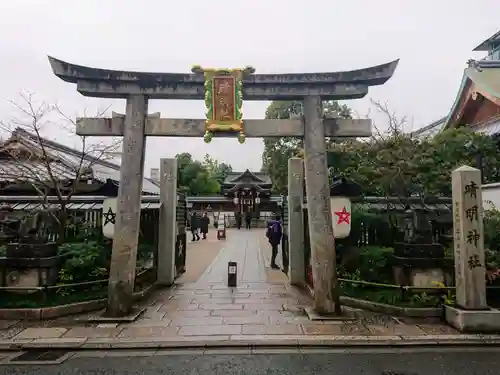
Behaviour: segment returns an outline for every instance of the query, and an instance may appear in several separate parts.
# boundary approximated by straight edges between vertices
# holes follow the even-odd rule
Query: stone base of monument
[[[490,308],[486,310],[468,310],[462,309],[457,306],[453,306],[445,305],[445,318],[447,323],[461,332],[474,333],[491,333],[495,332],[500,333],[500,310]]]
[[[340,315],[333,314],[320,314],[315,311],[312,307],[306,307],[304,310],[310,321],[347,321],[356,320],[355,314],[352,310],[342,307],[342,311]]]
[[[91,322],[110,323],[129,323],[133,322],[139,318],[146,309],[147,308],[134,307],[128,315],[123,316],[119,317],[115,317],[107,316],[107,311],[105,310],[98,312],[94,315],[78,317],[77,316],[76,320],[81,321]]]

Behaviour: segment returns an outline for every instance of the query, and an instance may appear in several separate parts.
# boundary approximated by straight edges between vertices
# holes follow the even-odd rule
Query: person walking
[[[242,219],[241,211],[240,213],[239,211],[235,213],[235,215],[236,225],[238,230],[241,229]]]
[[[278,247],[281,241],[282,237],[282,227],[279,215],[275,219],[268,222],[266,236],[268,239],[272,249],[271,263],[270,266],[273,269],[279,269],[279,267],[276,263],[276,259],[278,252]]]
[[[191,216],[190,225],[190,227],[192,235],[192,242],[199,241],[200,239],[200,237],[198,233],[199,225],[199,218],[196,212],[193,212]]]
[[[209,218],[207,214],[207,212],[204,212],[203,216],[200,220],[200,230],[203,236],[202,239],[206,239],[207,237],[208,230],[210,221]]]
[[[246,223],[246,229],[250,230],[251,228],[251,223],[252,219],[251,212],[247,212],[245,217]]]

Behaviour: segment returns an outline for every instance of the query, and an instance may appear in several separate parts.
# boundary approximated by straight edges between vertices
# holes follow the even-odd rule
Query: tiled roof
[[[460,88],[456,98],[444,124],[444,128],[448,128],[456,125],[463,100],[468,99],[464,96],[472,87],[475,92],[480,94],[489,100],[494,102],[500,99],[500,61],[478,61],[476,66],[471,66],[465,69]]]
[[[496,44],[500,43],[500,31],[497,31],[497,32],[487,39],[481,43],[476,47],[475,47],[473,51],[488,51],[490,47],[491,44]]]
[[[248,170],[247,170],[243,172],[229,172],[224,181],[224,184],[234,184],[238,182],[239,178],[240,177],[247,176],[255,180],[256,183],[261,184],[272,184],[272,182],[269,176],[264,172],[252,172]]]
[[[42,141],[47,154],[53,161],[49,164],[55,179],[62,180],[69,180],[73,179],[77,176],[78,168],[82,166],[82,172],[79,174],[84,178],[90,178],[105,183],[108,179],[116,182],[120,182],[120,165],[85,154],[82,161],[82,152],[50,140],[43,138],[39,140],[36,135],[19,128],[12,133],[11,138],[5,141],[1,146],[6,147],[14,143],[18,143],[34,153],[41,153],[40,141]],[[27,181],[46,181],[50,180],[46,162],[27,161],[23,163],[16,160],[0,160],[0,179],[4,181],[24,180]],[[159,187],[149,179],[144,178],[142,188],[145,193],[159,194]]]
[[[472,128],[473,131],[487,135],[491,135],[489,136],[500,134],[500,116],[497,116],[485,122],[478,124],[474,125]]]
[[[443,129],[446,119],[446,117],[443,117],[438,120],[413,132],[410,133],[411,136],[414,137],[422,138],[431,137],[438,133]]]

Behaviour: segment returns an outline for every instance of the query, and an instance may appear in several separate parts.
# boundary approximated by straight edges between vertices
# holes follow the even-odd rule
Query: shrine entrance
[[[263,173],[254,173],[247,170],[240,174],[229,174],[225,180],[222,189],[222,193],[226,196],[231,199],[234,206],[234,215],[237,227],[241,227],[243,218],[250,216],[252,220],[250,224],[254,227],[263,227],[265,223],[276,210],[276,202],[270,201],[272,183],[269,176]]]
[[[111,118],[77,118],[77,134],[84,136],[124,136],[116,221],[111,263],[107,313],[112,316],[128,315],[132,308],[141,203],[141,192],[146,136],[201,137],[208,143],[214,137],[234,137],[242,144],[247,137],[300,137],[304,139],[304,166],[294,170],[294,162],[289,163],[289,182],[294,181],[305,173],[305,179],[314,284],[314,309],[321,313],[340,312],[337,288],[333,230],[329,195],[325,137],[348,138],[371,136],[371,121],[367,119],[324,118],[322,100],[341,100],[363,98],[371,86],[384,84],[394,73],[399,60],[369,68],[344,72],[289,74],[256,74],[252,67],[241,69],[205,69],[195,65],[189,73],[147,73],[98,69],[72,64],[49,57],[53,73],[64,81],[76,84],[77,90],[83,95],[93,97],[126,99],[126,114],[113,114]],[[175,223],[177,199],[177,163],[175,159],[161,159],[161,227],[158,252],[158,284],[171,285],[174,279],[174,252],[177,227]],[[243,120],[243,100],[303,100],[303,116],[291,119]],[[159,114],[148,116],[148,103],[150,99],[189,99],[204,100],[207,110],[205,119],[183,119],[161,118]],[[305,276],[303,246],[290,238],[290,274],[291,283],[303,284]],[[300,232],[301,217],[303,190],[299,192],[289,193],[289,229],[290,235]],[[240,209],[255,209],[257,200],[262,198],[257,188],[250,187],[247,182],[234,189]],[[246,198],[247,192],[252,192],[252,198]]]

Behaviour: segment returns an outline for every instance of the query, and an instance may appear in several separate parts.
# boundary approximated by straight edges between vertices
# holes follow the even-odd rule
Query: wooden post
[[[288,215],[289,267],[288,276],[292,285],[305,286],[305,270],[304,247],[303,209],[304,175],[304,164],[301,158],[292,157],[288,161]]]
[[[177,159],[161,159],[160,178],[160,200],[161,204],[159,226],[159,243],[158,254],[157,277],[157,283],[168,287],[174,283],[175,273],[175,249],[177,230],[176,216],[177,206]]]
[[[130,313],[133,303],[132,296],[134,287],[141,205],[141,195],[143,179],[145,140],[144,134],[148,103],[147,97],[143,95],[130,95],[127,99],[123,143],[123,149],[120,173],[120,183],[118,191],[116,223],[113,242],[109,281],[108,304],[106,315],[115,317],[124,316]]]
[[[303,105],[304,117],[304,141],[306,189],[308,209],[308,219],[310,239],[312,268],[314,283],[314,296],[313,309],[320,314],[340,313],[339,295],[337,285],[335,245],[331,213],[326,155],[325,133],[323,125],[323,115],[322,102],[320,96],[309,96],[304,99]]]
[[[487,308],[486,299],[485,268],[484,241],[483,214],[481,191],[481,173],[478,169],[467,166],[462,166],[452,172],[453,221],[454,233],[454,254],[456,289],[456,301],[458,306],[467,310],[480,310]]]

